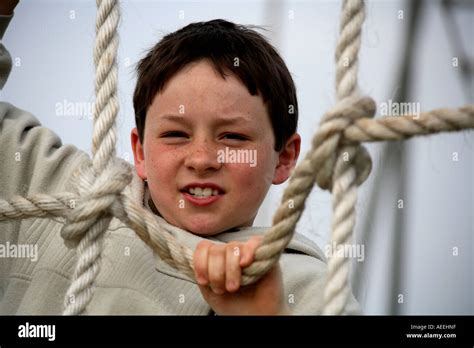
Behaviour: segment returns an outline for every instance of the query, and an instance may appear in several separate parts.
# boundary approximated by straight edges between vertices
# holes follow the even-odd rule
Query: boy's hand
[[[257,282],[240,289],[242,269],[248,266],[253,262],[256,249],[264,238],[260,236],[254,236],[246,242],[232,242],[225,244],[216,244],[206,240],[199,243],[194,253],[194,271],[198,285],[205,300],[218,315],[289,315],[290,311],[284,300],[283,287],[280,267],[278,263]]]

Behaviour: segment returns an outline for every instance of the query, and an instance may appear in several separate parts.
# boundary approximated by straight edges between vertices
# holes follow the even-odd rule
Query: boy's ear
[[[145,168],[145,163],[143,147],[139,138],[138,132],[137,128],[133,128],[131,132],[131,142],[134,158],[134,163],[136,171],[139,177],[144,180],[147,179]]]
[[[279,154],[278,161],[275,171],[274,177],[272,183],[278,185],[286,181],[290,175],[292,170],[295,166],[300,152],[301,138],[299,134],[295,132],[288,140]]]

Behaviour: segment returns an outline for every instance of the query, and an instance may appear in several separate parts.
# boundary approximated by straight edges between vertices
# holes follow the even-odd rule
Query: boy
[[[180,274],[157,256],[129,229],[114,218],[106,235],[101,272],[96,280],[95,294],[86,311],[91,314],[195,314],[243,315],[319,314],[321,310],[326,268],[323,254],[317,246],[301,236],[295,236],[278,264],[256,283],[246,288],[239,288],[242,269],[250,264],[265,230],[251,227],[270,185],[286,181],[299,156],[300,138],[296,131],[298,110],[295,87],[287,67],[276,51],[256,32],[223,20],[195,23],[164,37],[139,64],[137,85],[134,96],[136,126],[131,135],[136,175],[127,190],[156,214],[173,232],[178,241],[194,250],[195,281]],[[5,258],[0,267],[0,313],[43,314],[61,314],[64,295],[69,284],[76,260],[75,252],[66,248],[60,236],[61,223],[43,219],[0,222],[0,243],[38,245],[38,262],[27,259]],[[0,197],[8,199],[11,195],[68,191],[67,179],[87,156],[71,145],[62,145],[56,135],[41,126],[33,116],[6,103],[0,103],[0,142],[2,160]],[[350,314],[358,311],[358,303],[351,297]],[[5,29],[10,17],[0,18],[0,28]],[[19,152],[21,161],[14,160]]]

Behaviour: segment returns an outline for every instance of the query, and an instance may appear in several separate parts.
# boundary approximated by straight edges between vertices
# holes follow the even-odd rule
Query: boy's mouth
[[[213,196],[217,196],[221,195],[225,193],[223,189],[219,186],[215,184],[211,183],[192,183],[185,186],[180,192],[186,193],[194,197],[199,199],[206,198]]]
[[[215,184],[211,183],[192,183],[187,185],[182,189],[180,191],[188,201],[194,205],[199,206],[203,206],[211,204],[215,202],[220,199],[225,192],[222,188]]]

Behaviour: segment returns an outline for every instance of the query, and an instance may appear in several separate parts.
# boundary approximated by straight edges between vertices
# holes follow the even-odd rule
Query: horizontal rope
[[[358,119],[344,130],[343,137],[345,142],[365,142],[390,141],[406,139],[414,136],[434,134],[441,132],[449,132],[470,129],[474,128],[474,105],[469,105],[455,109],[442,108],[422,113],[418,115],[390,116],[386,116],[374,119],[364,118]]]

